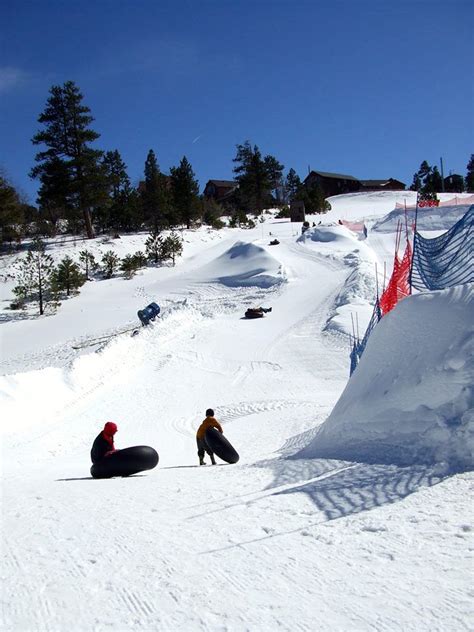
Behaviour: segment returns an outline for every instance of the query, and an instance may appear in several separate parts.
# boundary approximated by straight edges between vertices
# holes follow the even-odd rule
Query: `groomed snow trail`
[[[25,414],[35,404],[38,418],[24,417],[4,433],[3,500],[2,629],[14,631],[232,630],[466,630],[471,606],[465,582],[470,562],[462,555],[471,532],[465,501],[470,477],[462,475],[448,479],[440,468],[365,465],[323,459],[291,460],[330,412],[348,379],[348,351],[346,342],[322,332],[334,301],[349,272],[339,261],[315,255],[276,226],[271,230],[283,243],[267,250],[280,264],[284,282],[270,288],[224,286],[198,272],[230,247],[222,243],[177,284],[165,281],[149,292],[169,300],[170,312],[135,338],[116,338],[99,353],[79,357],[71,370],[52,369],[42,388],[32,391],[33,376],[12,378],[11,397],[26,396],[14,405]],[[156,470],[126,479],[92,480],[88,476],[90,444],[104,422],[109,419],[118,422],[117,446],[152,444],[161,458]],[[213,406],[226,434],[241,454],[239,464],[197,467],[195,432],[207,407]],[[254,304],[271,305],[274,310],[261,320],[242,319],[246,306]],[[62,403],[44,412],[58,391]],[[265,247],[255,230],[253,243]],[[462,562],[454,567],[450,561],[453,555]]]

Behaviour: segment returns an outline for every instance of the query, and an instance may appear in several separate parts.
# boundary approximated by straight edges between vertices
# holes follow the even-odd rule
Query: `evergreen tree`
[[[103,270],[105,278],[109,279],[113,276],[115,272],[118,268],[120,263],[120,258],[111,250],[104,252],[101,260],[103,265]]]
[[[314,214],[325,213],[331,209],[331,205],[325,198],[324,192],[319,184],[315,183],[309,187],[302,184],[295,194],[293,199],[303,201],[305,205],[305,211],[309,214]]]
[[[141,251],[138,251],[134,253],[133,257],[136,263],[136,265],[137,269],[141,268],[146,267],[147,263],[147,257],[145,253]]]
[[[176,257],[181,255],[183,250],[183,245],[182,241],[180,237],[176,232],[172,231],[170,235],[163,240],[162,246],[161,259],[164,260],[171,258],[174,266]]]
[[[414,190],[418,191],[418,200],[437,200],[436,192],[442,190],[442,180],[437,166],[431,167],[426,160],[421,163],[419,170],[414,175],[414,179],[410,190]]]
[[[425,159],[421,164],[419,169],[418,174],[423,185],[423,187],[426,183],[426,179],[430,176],[432,169]]]
[[[14,289],[14,293],[18,296],[22,296],[26,298],[37,298],[39,305],[39,313],[43,316],[45,306],[50,302],[53,295],[51,291],[51,283],[54,263],[52,257],[45,252],[46,247],[42,239],[36,238],[33,242],[25,258],[20,264],[18,279],[20,281]]]
[[[259,149],[256,145],[252,148],[248,140],[242,145],[237,145],[237,153],[233,161],[236,165],[233,170],[239,186],[237,194],[237,201],[245,211],[260,214],[264,208],[273,204],[271,193],[280,186],[282,179],[283,166],[274,157],[269,155],[263,158]]]
[[[87,250],[84,250],[79,252],[79,259],[81,263],[83,263],[85,271],[85,280],[90,280],[90,273],[97,269],[98,265],[95,260],[95,256],[92,252]]]
[[[223,208],[215,199],[211,198],[204,197],[201,198],[202,212],[202,221],[203,223],[216,229],[224,228],[224,224],[221,220],[220,217],[226,213]]]
[[[67,192],[67,201],[83,218],[87,235],[91,239],[94,235],[91,216],[91,210],[104,195],[105,188],[104,175],[99,163],[102,152],[91,148],[89,144],[98,139],[100,135],[89,127],[93,120],[88,107],[82,104],[83,96],[74,82],[68,81],[62,86],[52,86],[45,110],[38,118],[38,122],[45,127],[32,138],[33,145],[45,145],[47,149],[36,154],[37,165],[31,170],[31,176],[35,178],[39,177],[43,185],[51,175],[51,163],[61,161],[68,176],[63,185],[56,184],[55,190],[65,188]],[[56,163],[55,171],[58,176],[62,172]],[[47,187],[46,185],[42,196],[44,204]]]
[[[467,165],[467,173],[465,179],[465,187],[467,192],[474,193],[474,154],[471,154],[470,160]]]
[[[17,263],[15,277],[16,284],[12,291],[18,300],[14,305],[14,309],[22,308],[27,301],[32,298],[32,296],[35,280],[33,267],[26,262],[26,257]]]
[[[69,296],[72,290],[76,290],[83,285],[86,280],[79,267],[69,256],[66,256],[57,266],[52,275],[52,281],[54,289],[59,292],[66,291],[66,295]]]
[[[145,247],[148,258],[157,264],[161,261],[161,257],[163,240],[161,236],[159,231],[151,231],[151,232],[145,242]]]
[[[173,194],[174,208],[181,223],[185,223],[187,228],[189,229],[193,220],[197,219],[200,215],[199,192],[199,185],[191,166],[185,155],[180,162],[179,167],[172,167],[170,171],[171,175],[171,181]]]
[[[410,186],[410,190],[413,191],[419,191],[422,185],[420,177],[418,173],[418,172],[414,174],[413,179],[412,185]]]
[[[145,164],[145,184],[142,196],[144,219],[148,226],[155,231],[159,231],[173,222],[173,217],[171,201],[171,196],[167,179],[160,171],[154,151],[150,148]]]
[[[287,199],[286,201],[290,201],[295,198],[295,196],[301,187],[302,185],[300,177],[298,176],[293,168],[290,169],[286,177],[285,184],[285,188]]]
[[[13,186],[8,182],[7,178],[4,174],[0,173],[0,244],[6,241],[10,242],[21,236],[20,226],[24,220],[24,214],[19,195]]]
[[[70,178],[70,169],[65,161],[54,156],[50,161],[46,162],[41,177],[41,185],[39,189],[37,201],[42,219],[49,223],[51,227],[50,235],[55,236],[57,233],[57,228],[59,220],[68,218],[73,211],[73,209],[70,198],[71,185]]]
[[[434,193],[442,191],[443,186],[442,179],[441,175],[437,167],[438,166],[433,166],[430,173],[426,176],[425,180],[425,184],[423,188],[425,193]]]
[[[103,215],[101,219],[103,224],[106,229],[110,229],[127,232],[138,229],[144,219],[141,211],[137,193],[132,187],[127,172],[127,168],[118,150],[107,152],[104,156],[102,163],[104,167],[109,190],[110,201],[101,211]]]
[[[120,268],[124,274],[125,279],[131,279],[137,271],[139,267],[136,257],[130,254],[128,254],[122,259]]]

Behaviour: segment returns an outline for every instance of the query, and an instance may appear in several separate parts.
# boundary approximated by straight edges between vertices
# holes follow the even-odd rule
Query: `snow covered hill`
[[[0,401],[2,441],[2,629],[14,632],[40,630],[208,630],[444,630],[469,630],[472,617],[472,511],[469,502],[473,446],[472,285],[408,298],[380,322],[351,381],[349,377],[349,334],[356,320],[362,333],[369,319],[376,288],[375,269],[390,271],[396,234],[391,229],[371,230],[393,210],[400,192],[333,197],[333,211],[302,237],[299,225],[270,216],[253,230],[184,231],[184,254],[175,267],[148,268],[128,282],[122,278],[86,283],[80,295],[64,302],[55,315],[25,318],[9,310],[12,257],[3,257]],[[91,480],[89,452],[93,438],[109,419],[117,423],[116,447],[144,444],[155,447],[161,456],[157,469],[128,478]],[[199,467],[194,434],[210,405],[241,458],[237,464]],[[129,331],[85,348],[79,344],[140,325],[135,313],[153,300],[161,306],[161,318],[132,338]],[[97,251],[113,248],[121,255],[143,248],[144,234],[86,244]],[[367,239],[338,224],[338,219],[369,219]],[[84,245],[72,241],[50,246],[56,257],[75,256]],[[242,318],[247,307],[271,306],[273,310],[257,321]]]

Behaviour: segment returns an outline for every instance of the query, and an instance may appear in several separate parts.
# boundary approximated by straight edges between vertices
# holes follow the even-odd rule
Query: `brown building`
[[[449,192],[464,192],[464,179],[461,175],[457,174],[451,174],[444,178],[444,191]]]
[[[390,178],[385,180],[360,180],[361,186],[361,191],[385,191],[383,190],[397,191],[406,190],[406,184],[393,178]]]
[[[304,185],[309,188],[316,184],[320,186],[326,198],[335,195],[357,191],[359,191],[361,187],[360,181],[353,176],[326,172],[315,171],[311,171],[304,181]]]
[[[381,180],[361,180],[350,175],[332,173],[316,171],[311,171],[304,181],[305,187],[310,187],[315,184],[320,186],[326,198],[335,195],[353,192],[374,191],[382,191],[386,190],[397,191],[406,189],[405,183],[392,178]]]
[[[171,180],[171,176],[164,174],[160,174],[164,179],[165,184],[167,189],[170,190],[172,185]],[[144,193],[146,189],[145,187],[146,183],[144,180],[143,181],[139,181],[137,189],[139,193]]]
[[[233,181],[221,180],[209,180],[203,192],[203,195],[208,198],[213,198],[215,201],[220,203],[230,196],[237,187],[237,182]]]

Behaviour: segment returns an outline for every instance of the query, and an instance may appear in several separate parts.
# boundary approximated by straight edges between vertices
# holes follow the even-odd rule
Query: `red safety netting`
[[[389,282],[380,299],[380,306],[383,316],[395,307],[398,302],[410,294],[409,276],[411,267],[412,251],[410,243],[407,235],[407,241],[405,251],[401,260],[397,257],[401,234],[401,226],[397,231],[397,236],[394,259],[393,271]]]
[[[470,205],[474,204],[474,195],[462,197],[463,196],[456,196],[453,198],[445,201],[441,201],[435,206],[441,207],[465,205]],[[400,209],[404,208],[407,210],[412,210],[417,207],[414,205],[408,205],[396,202],[395,207],[396,209]],[[419,203],[418,207],[425,206],[427,205]]]

